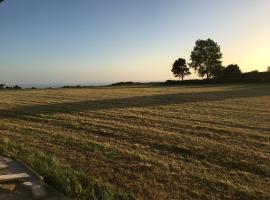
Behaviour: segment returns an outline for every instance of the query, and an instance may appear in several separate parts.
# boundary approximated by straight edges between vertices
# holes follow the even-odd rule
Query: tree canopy
[[[175,77],[178,77],[182,79],[183,80],[185,76],[192,74],[189,72],[189,68],[187,64],[185,59],[181,58],[180,58],[176,60],[175,61],[172,67],[172,70],[171,70]]]
[[[228,65],[224,70],[224,78],[231,79],[238,78],[240,77],[242,73],[238,65],[236,64],[230,64],[232,65]]]
[[[221,64],[222,54],[220,48],[220,46],[214,41],[210,39],[204,40],[200,39],[196,41],[195,46],[192,52],[191,53],[191,60],[190,67],[194,68],[194,69],[198,74],[199,76],[204,77],[206,76],[207,78],[208,79],[219,76],[219,75],[222,70],[223,69]]]

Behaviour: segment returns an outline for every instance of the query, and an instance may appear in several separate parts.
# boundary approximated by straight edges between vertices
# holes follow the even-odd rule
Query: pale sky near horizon
[[[161,81],[174,78],[170,71],[172,64],[179,56],[189,60],[190,53],[197,39],[204,39],[211,38],[220,44],[223,55],[223,65],[238,64],[243,72],[254,70],[265,71],[270,64],[270,0],[145,0],[45,0],[6,0],[0,4],[0,83],[17,84],[52,83],[82,83],[128,81]]]

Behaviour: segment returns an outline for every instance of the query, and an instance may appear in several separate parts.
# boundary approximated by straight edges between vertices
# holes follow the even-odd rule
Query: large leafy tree
[[[176,62],[173,63],[172,70],[171,70],[175,77],[178,77],[182,79],[183,80],[185,76],[192,74],[189,72],[189,68],[187,64],[185,59],[181,58],[178,59],[174,61]]]
[[[204,40],[200,40],[202,39],[196,41],[195,46],[192,52],[191,53],[191,60],[190,67],[194,68],[194,69],[198,74],[199,76],[204,77],[206,76],[207,78],[208,79],[219,76],[220,70],[222,70],[222,64],[221,66],[222,60],[221,62],[222,56],[222,52],[221,54],[220,46],[214,41],[210,39]]]

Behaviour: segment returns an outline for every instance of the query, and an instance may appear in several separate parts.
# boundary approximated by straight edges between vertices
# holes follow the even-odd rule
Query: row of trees
[[[214,41],[210,39],[205,40],[197,40],[194,48],[191,54],[190,58],[191,62],[187,63],[185,59],[181,58],[178,59],[174,62],[171,70],[175,77],[179,77],[183,80],[185,76],[191,75],[190,69],[194,69],[197,74],[201,77],[206,77],[208,81],[209,79],[214,78],[221,79],[219,78],[228,79],[236,79],[240,77],[242,73],[238,65],[232,64],[226,67],[222,67],[222,54],[219,45]],[[270,72],[270,67],[268,67],[268,71]]]
[[[4,84],[0,84],[0,89],[13,89],[17,90],[22,89],[21,87],[17,85],[13,86],[7,86]]]

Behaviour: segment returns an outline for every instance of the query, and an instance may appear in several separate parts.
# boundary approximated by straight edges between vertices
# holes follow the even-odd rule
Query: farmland
[[[7,152],[23,160],[43,175],[47,182],[63,192],[76,199],[220,199],[270,199],[270,84],[246,85],[219,85],[168,87],[162,86],[145,85],[129,87],[102,87],[78,89],[55,89],[11,91],[0,91],[0,150]]]

